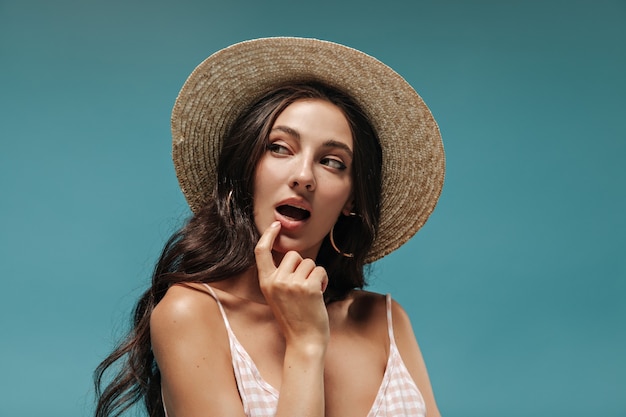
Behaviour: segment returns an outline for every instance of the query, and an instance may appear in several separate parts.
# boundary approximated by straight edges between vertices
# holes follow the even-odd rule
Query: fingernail
[[[280,222],[278,221],[276,221],[272,223],[271,226],[272,227],[274,228],[279,226],[280,224]]]

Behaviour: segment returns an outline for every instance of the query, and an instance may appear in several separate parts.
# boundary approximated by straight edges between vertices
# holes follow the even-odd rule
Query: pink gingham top
[[[396,345],[393,332],[391,308],[391,298],[388,293],[386,297],[388,331],[390,343],[390,352],[383,378],[376,397],[367,417],[425,417],[426,413],[425,404],[421,394],[403,362]],[[229,339],[233,367],[236,381],[246,416],[251,417],[271,417],[275,415],[279,396],[279,392],[262,378],[255,364],[237,339],[229,324],[225,311],[213,289],[209,286],[204,284],[216,300],[224,320]]]

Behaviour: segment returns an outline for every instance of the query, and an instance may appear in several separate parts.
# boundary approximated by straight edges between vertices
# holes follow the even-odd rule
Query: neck
[[[263,294],[260,288],[256,266],[253,266],[241,274],[235,275],[230,278],[224,280],[211,283],[211,285],[236,297],[249,301],[261,304],[267,304]]]

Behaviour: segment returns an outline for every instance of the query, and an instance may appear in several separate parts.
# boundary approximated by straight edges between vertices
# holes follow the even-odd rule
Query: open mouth
[[[300,221],[308,219],[311,215],[309,211],[301,208],[289,205],[282,205],[278,206],[276,210],[283,216],[291,220]]]

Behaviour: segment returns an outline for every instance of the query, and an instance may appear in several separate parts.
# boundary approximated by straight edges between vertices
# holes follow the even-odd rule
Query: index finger
[[[276,238],[280,230],[281,222],[275,221],[264,232],[257,243],[255,250],[255,257],[258,271],[260,275],[264,272],[270,272],[276,269],[271,251]]]

